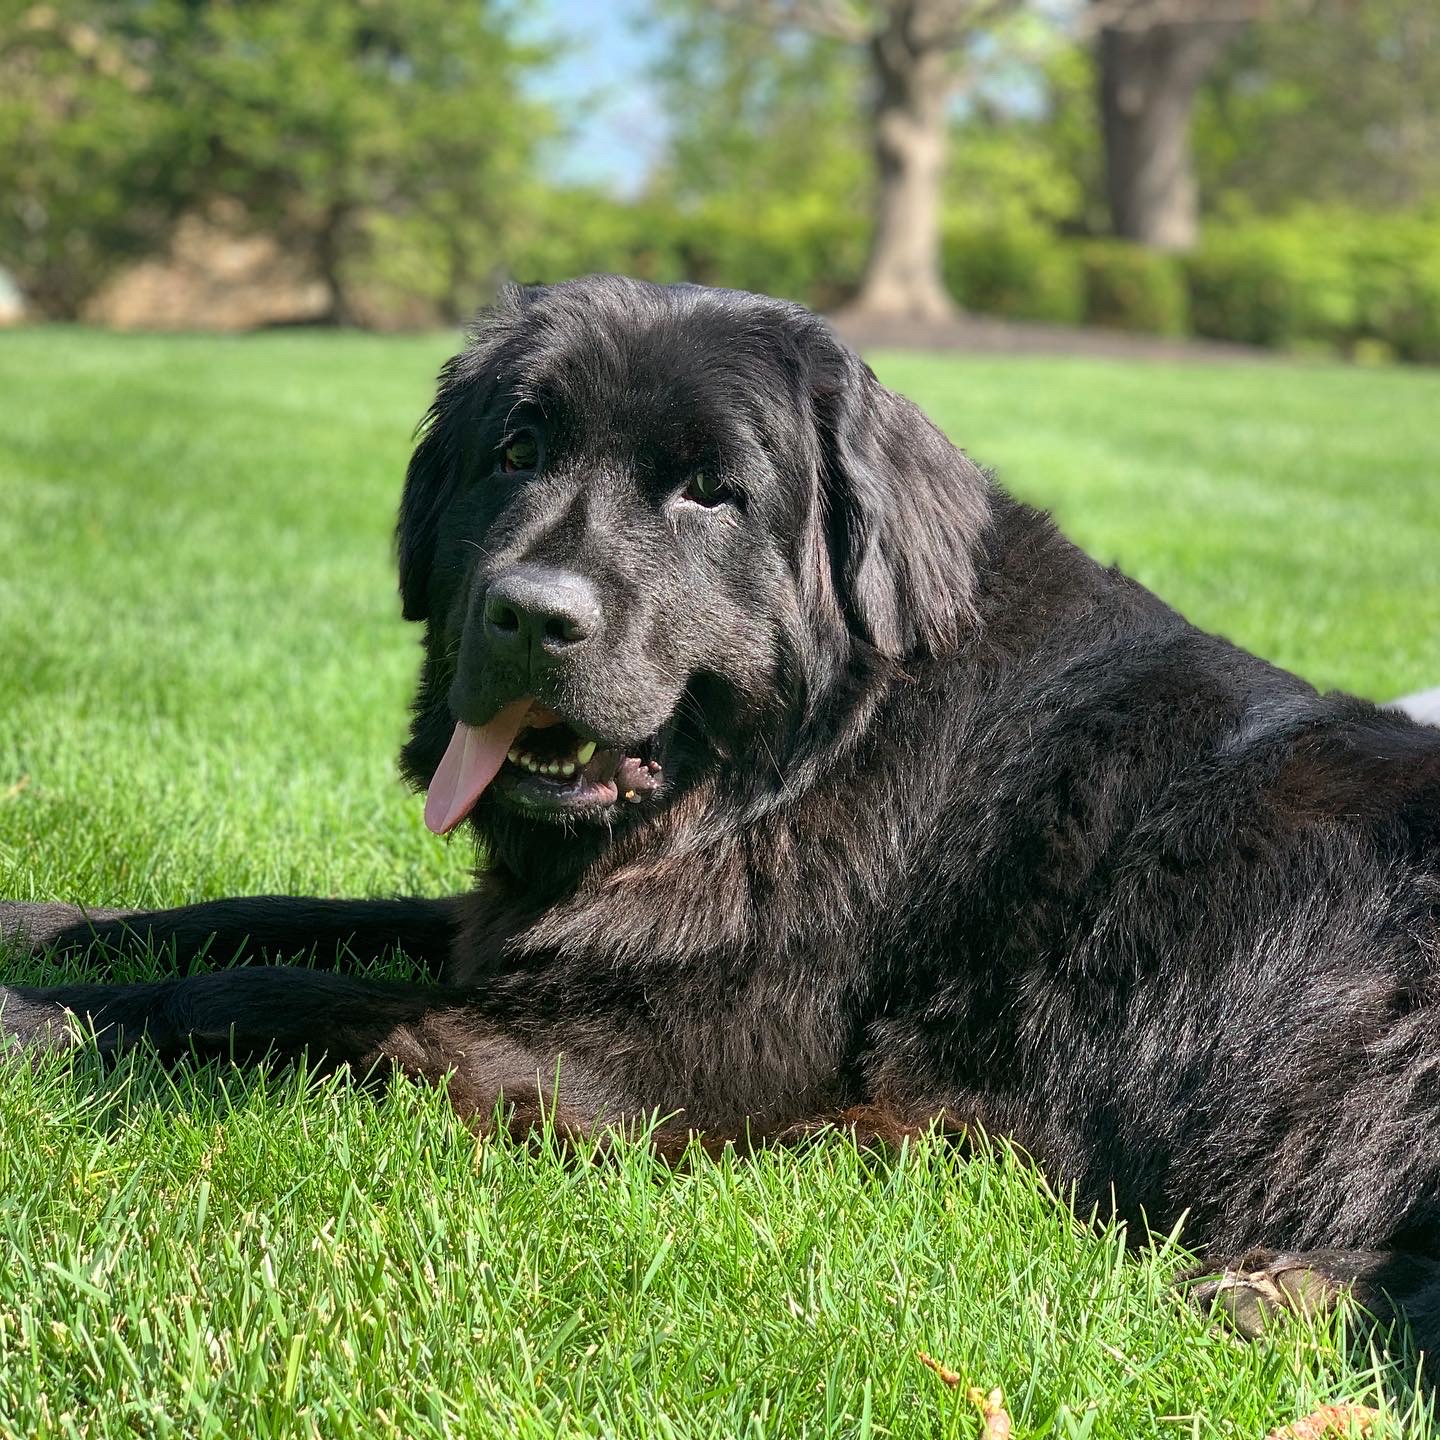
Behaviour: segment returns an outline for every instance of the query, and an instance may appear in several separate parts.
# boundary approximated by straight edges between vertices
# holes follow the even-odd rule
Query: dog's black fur
[[[1191,626],[1147,590],[1082,555],[1039,513],[1011,499],[800,307],[737,293],[600,278],[511,293],[447,368],[406,482],[397,538],[405,615],[424,624],[427,650],[403,770],[421,788],[433,775],[457,718],[477,723],[531,693],[578,732],[659,767],[644,793],[577,813],[549,808],[506,770],[470,818],[492,861],[469,896],[444,902],[235,901],[140,917],[14,906],[8,922],[38,944],[120,940],[127,931],[228,956],[241,943],[279,959],[404,948],[439,971],[436,986],[387,985],[314,968],[248,967],[135,986],[10,989],[2,1025],[32,1044],[69,1042],[64,1006],[87,1016],[106,1049],[142,1032],[163,1050],[311,1051],[440,1079],[465,1111],[488,1116],[502,1092],[521,1124],[547,1103],[578,1129],[661,1111],[674,1134],[787,1134],[861,1106],[860,1129],[933,1117],[1014,1137],[1081,1202],[1186,1230],[1218,1262],[1263,1272],[1282,1292],[1294,1274],[1402,1297],[1424,1341],[1440,1336],[1440,732],[1307,684]],[[491,644],[484,597],[516,568],[583,577],[600,628],[557,658],[504,658]]]

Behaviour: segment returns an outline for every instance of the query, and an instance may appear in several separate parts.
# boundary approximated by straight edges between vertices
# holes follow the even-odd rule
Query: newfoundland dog
[[[660,1146],[785,1140],[834,1121],[874,1138],[933,1122],[1011,1136],[1080,1202],[1168,1228],[1182,1215],[1219,1275],[1208,1288],[1251,1330],[1275,1307],[1324,1305],[1345,1288],[1382,1317],[1403,1306],[1423,1344],[1440,1342],[1440,732],[1300,680],[1196,628],[1133,580],[1095,563],[995,483],[801,307],[737,292],[594,278],[510,292],[447,366],[406,478],[397,531],[402,608],[425,628],[425,656],[403,766],[436,833],[469,827],[487,858],[471,893],[451,901],[248,898],[143,915],[12,904],[3,924],[36,948],[166,944],[177,953],[291,960],[140,983],[1,989],[0,1027],[24,1047],[142,1042],[164,1053],[296,1054],[443,1082],[464,1113],[525,1128],[547,1111],[571,1134],[663,1116]],[[435,984],[384,983],[338,969],[396,947],[433,970]]]

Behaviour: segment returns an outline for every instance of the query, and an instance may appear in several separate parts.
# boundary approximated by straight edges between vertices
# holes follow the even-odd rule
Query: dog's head
[[[987,509],[986,481],[911,404],[885,390],[819,319],[798,306],[742,293],[601,277],[508,292],[443,374],[408,474],[397,533],[404,615],[425,623],[427,656],[403,768],[428,791],[427,822],[444,831],[472,816],[503,856],[578,849],[720,774],[741,806],[792,787],[800,748],[844,731],[843,699],[884,672],[953,648],[971,621],[974,543]]]

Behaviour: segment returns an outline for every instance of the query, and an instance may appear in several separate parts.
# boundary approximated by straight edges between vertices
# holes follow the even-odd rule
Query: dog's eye
[[[708,507],[714,507],[733,499],[735,494],[728,485],[708,472],[698,471],[692,474],[683,492],[684,498],[694,503]]]
[[[502,450],[500,468],[507,473],[530,471],[536,468],[539,456],[538,445],[533,437],[525,436],[518,436],[509,441]]]

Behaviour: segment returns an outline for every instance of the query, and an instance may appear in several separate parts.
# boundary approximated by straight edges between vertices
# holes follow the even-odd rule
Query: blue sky
[[[537,36],[559,36],[566,50],[535,87],[538,96],[557,102],[564,114],[580,103],[575,135],[558,156],[554,168],[564,179],[602,184],[627,195],[640,187],[664,146],[664,117],[647,70],[658,50],[653,21],[642,24],[640,5],[633,0],[530,0],[525,7],[533,17],[525,28]]]

